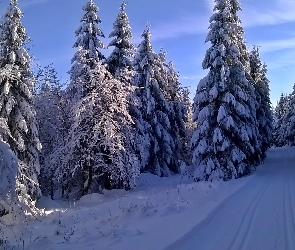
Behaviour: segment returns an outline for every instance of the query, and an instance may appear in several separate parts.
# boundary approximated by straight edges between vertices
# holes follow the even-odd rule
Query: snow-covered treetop
[[[240,11],[242,10],[240,6],[240,3],[236,0],[215,0],[216,4],[214,8],[214,11],[217,11],[221,9],[226,9],[229,5],[233,11],[238,12],[236,11]]]
[[[100,53],[98,49],[102,49],[106,47],[103,44],[99,39],[99,37],[104,37],[103,33],[98,26],[98,23],[101,23],[101,19],[96,15],[99,9],[92,0],[89,0],[83,8],[85,13],[81,20],[81,26],[77,29],[75,33],[78,38],[76,42],[73,47],[77,48],[81,47],[85,50],[89,51],[88,58],[91,58],[92,60],[99,61],[105,57]]]
[[[8,8],[4,16],[0,25],[0,36],[1,56],[2,60],[1,61],[3,65],[9,64],[28,65],[30,62],[30,58],[26,50],[22,47],[29,39],[28,35],[27,35],[24,27],[21,22],[21,17],[22,19],[23,14],[17,5],[19,1],[15,0],[11,0]]]
[[[141,71],[146,63],[147,65],[148,60],[154,60],[156,55],[153,50],[150,39],[151,37],[150,26],[148,25],[141,36],[143,39],[139,46],[138,47],[137,53],[134,61],[135,67],[139,67],[141,68],[136,68],[136,70]]]
[[[252,73],[256,74],[261,72],[259,71],[262,71],[262,65],[259,52],[259,48],[257,46],[253,46],[253,48],[250,54],[251,64],[253,64],[253,67],[251,69]]]
[[[110,72],[114,74],[117,70],[127,66],[132,67],[131,59],[134,55],[134,44],[130,41],[132,38],[132,30],[129,23],[128,17],[125,11],[126,6],[126,2],[124,0],[120,7],[120,11],[113,26],[113,31],[110,33],[109,38],[115,38],[109,43],[108,47],[113,46],[115,47],[114,51],[111,54],[107,60],[109,67]]]
[[[98,8],[92,0],[89,0],[83,8],[83,10],[86,12],[81,20],[81,24],[76,32],[77,40],[73,47],[78,49],[75,54],[71,61],[72,67],[70,71],[69,71],[71,82],[69,86],[69,96],[72,101],[76,100],[76,101],[88,94],[92,87],[89,81],[89,71],[94,68],[95,68],[97,63],[101,61],[104,57],[99,50],[105,48],[103,44],[99,39],[99,37],[104,37],[103,32],[99,29],[98,24],[102,22],[98,16],[97,17]]]
[[[150,39],[151,39],[150,25],[148,25],[141,36],[143,38],[143,42],[140,44],[139,51],[146,51],[151,52],[153,51]]]
[[[127,3],[123,0],[123,1],[120,7],[120,11],[123,12],[125,11]]]
[[[269,94],[270,90],[269,85],[269,81],[267,77],[267,66],[264,64],[262,64],[259,51],[259,47],[257,46],[253,46],[253,48],[250,54],[251,75],[254,81],[254,85],[258,85],[256,87],[256,91],[260,92],[257,94],[261,95],[261,98],[265,98],[264,101],[270,105],[270,101]]]
[[[208,68],[210,63],[211,67],[213,62],[210,58],[216,59],[216,53],[220,53],[221,57],[226,54],[230,56],[227,63],[230,65],[235,64],[238,60],[244,65],[247,70],[249,70],[249,61],[247,49],[243,37],[244,30],[241,26],[241,21],[237,14],[241,9],[239,2],[236,0],[215,0],[216,4],[214,8],[214,14],[211,16],[210,21],[209,32],[205,42],[210,41],[213,47],[208,50],[205,59],[203,63],[203,68]]]
[[[228,37],[228,35],[234,34],[237,36],[243,34],[243,30],[241,26],[240,27],[241,22],[240,18],[237,16],[237,12],[241,10],[239,3],[235,0],[217,0],[214,9],[214,14],[211,16],[209,29],[211,30],[208,35],[206,41],[211,41],[212,44],[214,44],[220,39],[218,38],[223,38],[223,42],[230,42],[229,38],[233,39],[235,36]]]
[[[179,101],[181,98],[180,93],[181,95],[181,84],[179,81],[179,72],[176,71],[174,67],[172,62],[169,62],[167,66],[167,76],[169,84],[168,87],[170,95],[170,99],[173,101]]]

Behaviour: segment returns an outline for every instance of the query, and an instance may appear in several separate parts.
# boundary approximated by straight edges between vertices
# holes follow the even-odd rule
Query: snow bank
[[[15,240],[12,236],[9,241],[21,249],[23,242],[26,249],[38,249],[71,250],[80,249],[129,250],[162,249],[183,236],[202,220],[225,199],[246,184],[251,177],[227,182],[202,182],[196,183],[189,179],[185,179],[178,175],[162,178],[149,174],[142,174],[138,181],[138,189],[129,192],[120,190],[107,191],[103,194],[93,194],[85,196],[80,200],[76,202],[51,201],[45,197],[41,199],[38,205],[45,208],[48,214],[39,222],[33,221],[23,228],[21,240]]]

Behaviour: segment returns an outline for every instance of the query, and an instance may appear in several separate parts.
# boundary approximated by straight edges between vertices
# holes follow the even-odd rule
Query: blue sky
[[[158,52],[162,48],[167,51],[168,60],[172,60],[176,68],[180,73],[180,79],[183,84],[190,87],[193,96],[199,80],[206,75],[206,71],[202,70],[201,64],[206,50],[211,44],[203,44],[207,33],[208,21],[212,14],[214,0],[149,0],[128,0],[128,4],[126,9],[133,32],[135,43],[139,43],[141,34],[147,24],[151,24],[152,42],[155,51]],[[240,0],[243,11],[238,14],[242,20],[245,31],[244,37],[250,49],[253,45],[261,45],[261,58],[268,66],[268,77],[270,81],[271,93],[271,100],[275,105],[282,92],[291,93],[295,77],[295,0],[289,0]],[[83,14],[82,7],[87,0],[19,0],[19,5],[24,14],[23,22],[32,41],[30,45],[32,54],[41,65],[54,64],[59,74],[64,80],[68,79],[67,71],[71,68],[70,62],[75,50],[71,48],[75,41],[75,31]],[[100,9],[98,14],[102,20],[100,27],[107,38],[111,31],[113,23],[118,13],[121,0],[94,0]],[[9,0],[2,0],[0,4],[1,16],[8,6]],[[102,39],[106,46],[110,39]],[[106,51],[106,55],[110,52]]]

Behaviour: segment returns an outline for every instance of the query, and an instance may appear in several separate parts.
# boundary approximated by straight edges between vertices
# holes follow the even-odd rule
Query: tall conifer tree
[[[271,104],[269,94],[270,90],[269,85],[269,81],[266,76],[267,70],[266,65],[263,65],[261,61],[258,47],[254,47],[250,54],[251,76],[253,80],[255,91],[257,97],[258,107],[256,111],[256,116],[258,124],[258,128],[261,140],[261,148],[262,158],[264,158],[266,150],[271,146],[272,140],[272,136],[273,124],[272,117]]]
[[[177,146],[172,134],[172,125],[170,120],[173,110],[171,104],[167,99],[167,73],[165,68],[164,61],[160,54],[156,54],[153,50],[150,40],[151,35],[149,26],[142,34],[143,39],[139,47],[135,59],[135,65],[136,75],[134,79],[134,85],[138,87],[136,93],[140,100],[139,108],[137,113],[135,112],[137,116],[136,121],[139,132],[140,131],[143,140],[141,144],[140,152],[143,171],[148,171],[160,176],[166,176],[170,175],[170,171],[174,172],[178,172],[178,159],[175,153]]]
[[[126,86],[121,82],[115,79],[113,75],[108,71],[102,61],[103,56],[99,53],[99,48],[103,48],[102,43],[97,42],[102,33],[96,25],[100,21],[96,15],[98,8],[91,0],[83,8],[86,13],[82,21],[82,27],[77,30],[78,39],[74,47],[78,47],[78,51],[72,60],[73,66],[70,72],[71,76],[70,94],[71,98],[71,126],[63,147],[55,151],[52,163],[57,167],[56,178],[62,183],[64,196],[72,195],[76,197],[93,192],[99,192],[103,189],[120,188],[124,188],[128,189],[135,186],[135,178],[138,174],[137,167],[136,158],[134,154],[128,150],[128,144],[127,139],[133,138],[129,133],[132,120],[128,113],[128,96],[131,91],[131,87]]]
[[[18,159],[19,169],[19,174],[17,180],[18,185],[17,189],[19,197],[26,200],[35,200],[41,195],[37,177],[40,169],[38,152],[41,148],[38,136],[38,128],[35,116],[37,116],[33,106],[32,94],[34,87],[34,78],[30,68],[31,59],[24,45],[30,40],[21,21],[23,14],[19,8],[17,0],[11,0],[8,9],[3,18],[0,28],[0,71],[8,73],[2,76],[0,82],[0,118],[3,123],[1,134],[1,139],[10,145],[10,147]]]
[[[186,115],[184,120],[185,122],[185,138],[182,139],[183,143],[183,155],[184,159],[183,160],[187,165],[191,165],[192,157],[192,151],[190,145],[190,143],[194,130],[195,132],[196,124],[193,120],[193,109],[190,97],[190,92],[188,88],[182,88],[181,93],[181,101],[184,106],[186,111]]]
[[[188,115],[189,111],[186,105],[183,101],[182,96],[183,92],[183,88],[179,80],[179,73],[175,69],[172,62],[167,63],[165,59],[165,69],[167,76],[165,85],[167,99],[169,103],[170,107],[168,115],[171,126],[171,134],[174,141],[175,147],[175,161],[183,161],[187,160],[187,156],[186,128],[186,124],[188,121]]]
[[[221,179],[226,180],[240,177],[251,172],[259,160],[259,148],[256,115],[256,100],[253,85],[248,81],[250,72],[248,54],[243,37],[243,29],[240,25],[241,22],[236,13],[241,10],[238,0],[215,0],[214,13],[210,19],[209,33],[205,42],[211,42],[211,47],[207,50],[203,64],[203,69],[209,69],[208,75],[199,82],[194,100],[194,119],[197,123],[197,127],[193,135],[191,140],[193,151],[193,164],[195,168],[195,178],[198,180],[204,180]]]
[[[101,62],[97,62],[95,68],[89,71],[89,80],[94,87],[92,91],[78,101],[73,109],[72,125],[64,147],[56,153],[54,164],[57,168],[56,172],[58,177],[63,183],[66,189],[65,196],[68,192],[77,197],[92,192],[100,192],[104,189],[121,188],[129,189],[135,186],[135,178],[139,173],[137,160],[134,154],[128,151],[126,147],[128,138],[125,133],[132,124],[132,120],[128,113],[128,108],[127,97],[130,90],[112,76]]]
[[[283,116],[281,120],[281,124],[278,130],[279,136],[279,146],[283,146],[286,145],[291,146],[295,146],[295,84],[294,84],[292,93],[288,96],[287,102],[285,104],[285,111]]]
[[[283,128],[283,124],[284,118],[288,108],[289,102],[289,98],[286,94],[285,96],[282,92],[280,99],[279,102],[278,102],[274,112],[274,125],[273,138],[273,142],[275,146],[280,147],[284,145],[286,145],[285,136],[285,132],[286,134],[285,128]]]
[[[65,85],[58,78],[56,70],[50,65],[43,68],[39,67],[39,69],[35,75],[36,81],[36,85],[34,99],[34,105],[36,109],[36,116],[39,126],[39,135],[42,146],[40,157],[40,174],[39,178],[40,186],[43,195],[49,195],[53,198],[55,189],[59,188],[55,184],[52,178],[54,177],[55,170],[50,162],[51,155],[58,147],[62,146],[63,140],[68,135],[69,125],[68,100],[63,89]]]
[[[109,36],[112,40],[108,45],[108,47],[114,47],[113,51],[107,59],[106,58],[107,67],[110,72],[114,77],[116,79],[122,83],[123,91],[127,91],[130,93],[126,96],[128,103],[128,109],[135,123],[131,126],[126,127],[124,132],[127,139],[125,147],[126,147],[126,152],[137,154],[139,158],[139,154],[138,145],[143,143],[142,137],[140,133],[135,124],[138,117],[135,115],[138,114],[138,99],[134,92],[134,88],[130,88],[133,78],[135,74],[133,63],[135,47],[131,41],[132,37],[132,30],[128,18],[127,14],[125,11],[127,3],[123,1],[120,7],[120,11],[113,25],[113,29]]]

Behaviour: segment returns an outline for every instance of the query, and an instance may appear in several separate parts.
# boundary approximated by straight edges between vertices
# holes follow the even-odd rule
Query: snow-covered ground
[[[39,203],[40,207],[45,209],[47,215],[39,221],[31,221],[22,225],[9,226],[0,228],[4,233],[3,238],[10,242],[10,249],[55,250],[79,249],[130,250],[187,249],[197,250],[216,249],[295,249],[295,148],[278,148],[269,150],[265,163],[253,175],[240,179],[227,182],[205,182],[195,183],[178,175],[163,179],[149,174],[143,174],[138,183],[138,188],[134,191],[130,192],[119,190],[107,191],[104,195],[94,194],[83,197],[80,201],[68,203],[63,201],[52,201],[47,198],[42,198]]]
[[[200,249],[204,250],[211,249],[259,249],[267,250],[278,249],[295,250],[295,150],[288,148],[279,148],[277,149],[271,149],[265,162],[252,177],[250,181],[244,186],[219,205],[205,220],[198,224],[187,234],[175,243],[171,244],[167,249],[179,249],[183,250],[196,249]]]

